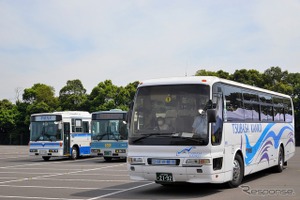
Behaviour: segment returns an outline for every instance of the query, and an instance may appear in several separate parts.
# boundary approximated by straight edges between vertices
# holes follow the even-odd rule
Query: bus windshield
[[[102,119],[104,120],[93,120],[92,123],[92,140],[126,140],[128,139],[128,135],[127,126],[126,122],[122,120],[108,120]]]
[[[53,121],[37,121],[35,122],[31,122],[30,137],[30,141],[53,141],[62,140],[61,129],[60,131],[58,124],[60,123]]]
[[[138,145],[206,145],[208,142],[208,130],[206,114],[206,106],[209,99],[209,86],[197,84],[182,84],[180,85],[164,85],[139,87],[136,96],[135,103],[133,108],[130,132],[129,144]]]

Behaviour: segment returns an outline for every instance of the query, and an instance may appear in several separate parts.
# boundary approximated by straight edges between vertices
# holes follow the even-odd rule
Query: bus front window
[[[127,124],[122,120],[94,120],[92,123],[92,140],[126,140],[128,137]]]
[[[61,140],[61,129],[59,129],[59,124],[58,122],[50,121],[44,122],[40,121],[38,122],[32,122],[30,132],[30,140],[33,141],[54,141]]]
[[[137,93],[135,101],[131,123],[130,136],[129,143],[143,145],[151,144],[162,144],[178,145],[201,144],[206,145],[208,142],[208,131],[206,115],[206,105],[209,99],[209,86],[196,84],[187,84],[185,85],[166,85],[158,86],[140,87]]]

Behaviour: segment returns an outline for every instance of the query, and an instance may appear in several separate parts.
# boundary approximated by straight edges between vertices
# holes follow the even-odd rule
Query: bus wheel
[[[232,180],[228,182],[229,187],[233,188],[237,187],[241,184],[244,174],[244,166],[242,157],[238,154],[237,154],[234,159],[233,164],[233,173]]]
[[[280,173],[283,171],[284,165],[284,151],[282,147],[280,146],[279,152],[278,155],[278,164],[279,165],[275,166],[274,170],[275,168],[275,172]]]
[[[104,157],[104,160],[108,162],[110,162],[112,159],[112,157]]]
[[[76,160],[78,157],[78,151],[77,147],[73,146],[72,149],[71,158],[72,160]]]
[[[51,156],[43,156],[41,157],[45,160],[43,161],[49,161],[50,157]]]

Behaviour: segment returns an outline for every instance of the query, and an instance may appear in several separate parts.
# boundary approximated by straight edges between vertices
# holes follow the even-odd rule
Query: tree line
[[[30,88],[23,89],[22,99],[17,99],[15,103],[6,99],[0,100],[0,144],[19,144],[26,145],[29,141],[29,131],[30,115],[34,113],[50,112],[57,111],[72,110],[93,112],[103,110],[108,110],[116,108],[128,111],[130,102],[133,100],[139,81],[132,82],[124,87],[114,85],[111,80],[105,80],[93,88],[90,94],[88,94],[81,81],[77,79],[75,80],[68,80],[63,88],[60,89],[59,96],[55,96],[55,89],[51,86],[40,83],[36,83]],[[297,133],[300,129],[300,102],[299,98],[300,94],[300,73],[290,73],[287,71],[282,71],[280,67],[271,67],[262,73],[256,70],[251,69],[249,70],[245,69],[237,70],[232,74],[221,70],[215,72],[202,69],[196,72],[194,76],[215,76],[247,84],[290,95],[293,99],[295,112],[296,128]]]

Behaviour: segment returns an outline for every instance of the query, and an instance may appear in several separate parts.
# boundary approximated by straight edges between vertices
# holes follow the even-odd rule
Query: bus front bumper
[[[210,166],[194,167],[174,167],[156,166],[134,165],[128,165],[129,176],[133,180],[138,180],[142,181],[143,180],[161,182],[158,178],[160,174],[166,174],[171,177],[171,182],[179,182],[200,183],[224,183],[228,175],[220,170],[216,171],[211,171]],[[169,182],[169,180],[166,181]]]

